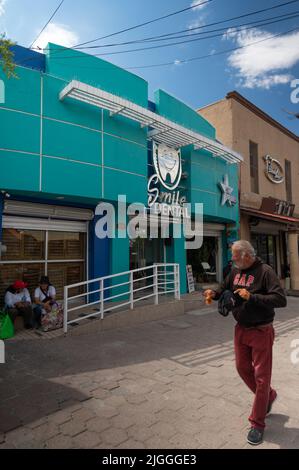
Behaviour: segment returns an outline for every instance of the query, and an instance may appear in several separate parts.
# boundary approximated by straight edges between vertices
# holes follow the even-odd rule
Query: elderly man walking
[[[206,299],[211,298],[217,301],[224,291],[230,291],[237,300],[232,308],[232,313],[236,321],[234,342],[235,350],[236,368],[241,378],[255,395],[251,413],[249,419],[251,427],[246,440],[251,444],[256,446],[262,442],[265,425],[265,417],[271,410],[272,405],[277,396],[276,392],[271,386],[272,362],[272,349],[274,338],[273,320],[275,315],[274,308],[279,307],[285,307],[287,303],[285,294],[273,269],[256,256],[254,249],[247,240],[239,240],[232,245],[232,259],[234,266],[222,284],[221,288],[217,292],[209,289],[204,292]]]

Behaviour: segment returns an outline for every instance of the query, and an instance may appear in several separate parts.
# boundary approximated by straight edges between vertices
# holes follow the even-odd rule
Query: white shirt
[[[54,287],[55,286],[50,285],[45,295],[40,288],[41,287],[36,288],[34,293],[34,297],[35,299],[37,298],[41,303],[46,297],[52,297],[50,298],[54,299],[56,295],[56,291]]]
[[[31,300],[30,295],[28,289],[24,288],[20,293],[16,293],[6,292],[5,297],[5,305],[10,308],[14,307],[15,304],[19,302],[29,302],[31,305]]]

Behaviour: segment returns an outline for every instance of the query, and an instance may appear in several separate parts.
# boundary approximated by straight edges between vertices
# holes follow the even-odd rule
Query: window
[[[250,166],[250,176],[251,188],[251,192],[255,193],[259,193],[258,171],[258,146],[255,142],[249,141]]]
[[[292,191],[291,172],[291,162],[287,160],[285,160],[285,177],[286,193],[286,197],[288,202],[292,202]]]
[[[44,246],[45,248],[45,232],[34,230],[21,230],[12,228],[8,228],[3,230],[3,238],[2,243],[7,247],[7,251],[2,255],[2,261],[19,260],[42,260],[45,255]]]
[[[85,279],[86,259],[86,233],[20,229],[5,227],[3,230],[3,243],[6,247],[6,251],[2,255],[0,263],[0,310],[2,306],[6,288],[17,279],[22,279],[27,282],[30,293],[32,295],[39,282],[40,276],[46,274],[49,276],[51,283],[56,287],[58,300],[63,299],[63,286],[80,282]],[[76,295],[81,293],[81,288],[75,288],[70,291],[70,295]]]

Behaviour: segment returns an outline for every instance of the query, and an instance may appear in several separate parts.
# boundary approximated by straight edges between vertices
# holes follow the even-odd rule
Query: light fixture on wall
[[[250,217],[249,221],[249,225],[253,227],[253,226],[257,226],[260,222],[260,219],[256,217]]]
[[[4,198],[10,198],[10,194],[4,190],[1,190],[1,194],[2,194]]]

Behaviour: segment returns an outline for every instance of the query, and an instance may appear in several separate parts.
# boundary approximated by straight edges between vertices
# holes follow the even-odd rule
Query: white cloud
[[[198,14],[197,12],[202,10],[203,9],[207,6],[207,3],[206,3],[199,5],[196,4],[201,3],[202,3],[201,0],[193,0],[190,5],[191,7],[195,5],[197,5],[196,7],[190,11],[196,13],[196,17],[188,23],[187,27],[190,29],[190,34],[194,29],[199,28],[205,24],[204,18],[206,14],[202,13]]]
[[[44,49],[48,43],[48,42],[52,42],[66,47],[71,47],[79,43],[79,36],[66,25],[62,24],[54,23],[50,23],[47,27],[39,37],[33,44],[33,48],[38,47]],[[38,34],[38,31],[35,33]]]
[[[228,58],[228,62],[231,67],[236,70],[237,76],[240,80],[239,84],[244,87],[251,88],[258,87],[268,89],[275,85],[288,83],[292,77],[289,71],[299,60],[299,32],[291,33],[287,35],[273,37],[267,40],[258,43],[258,42],[271,36],[271,33],[257,29],[237,31],[230,29],[225,33],[224,38],[233,40],[237,46],[243,48],[232,52]],[[257,44],[250,45],[252,42]]]
[[[193,0],[190,5],[192,7],[196,5],[197,4],[199,4],[199,5],[198,5],[192,9],[194,10],[192,11],[200,10],[204,8],[205,6],[206,8],[207,3],[202,4],[200,6],[200,4],[204,0]]]
[[[203,19],[201,18],[197,18],[199,19],[196,19],[192,21],[188,24],[188,27],[190,30],[194,30],[192,29],[198,28],[204,25],[205,23]]]
[[[2,16],[5,12],[5,8],[4,8],[7,1],[8,0],[0,0],[0,16]]]

